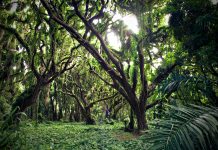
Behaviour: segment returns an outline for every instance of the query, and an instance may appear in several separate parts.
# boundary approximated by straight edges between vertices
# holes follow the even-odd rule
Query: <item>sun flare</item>
[[[139,31],[137,18],[133,14],[125,15],[127,16],[122,16],[122,15],[118,13],[113,16],[112,21],[114,22],[118,20],[119,20],[123,21],[127,28],[128,29],[132,31],[133,33],[138,34]],[[107,33],[107,39],[110,46],[115,49],[118,50],[121,48],[121,42],[119,36],[120,35],[117,35],[112,31],[109,30]]]
[[[111,47],[117,50],[119,50],[121,48],[121,44],[119,36],[114,33],[115,32],[109,31],[107,33],[107,40]]]
[[[138,34],[139,30],[138,23],[136,16],[132,14],[129,14],[125,16],[120,15],[122,14],[117,13],[117,15],[116,13],[112,19],[112,21],[115,21],[120,20],[124,22],[124,23],[127,27],[127,29],[131,30],[133,33]]]

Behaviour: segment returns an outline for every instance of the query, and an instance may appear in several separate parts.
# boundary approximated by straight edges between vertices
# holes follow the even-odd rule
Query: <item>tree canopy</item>
[[[139,133],[153,128],[150,124],[153,120],[170,117],[168,111],[178,111],[171,117],[173,121],[167,127],[173,131],[174,119],[181,123],[175,130],[186,120],[198,118],[200,113],[206,110],[210,111],[208,122],[214,122],[200,126],[196,124],[189,125],[180,132],[185,132],[191,128],[198,131],[211,125],[214,129],[211,133],[217,136],[217,127],[213,125],[217,123],[217,116],[212,113],[217,111],[218,99],[217,79],[218,75],[217,51],[218,45],[218,6],[216,1],[204,0],[95,0],[68,0],[64,1],[58,0],[6,0],[0,2],[0,108],[0,120],[4,120],[3,126],[5,131],[5,125],[19,124],[22,119],[23,111],[31,119],[37,122],[54,121],[84,122],[88,124],[98,124],[104,121],[109,124],[119,121],[124,122],[126,131],[134,131],[135,127]],[[180,139],[180,143],[172,141],[184,148],[189,143],[181,143],[191,137]],[[207,140],[203,142],[202,148],[210,147]],[[189,107],[198,108],[193,110],[193,116],[189,116],[192,112]],[[211,148],[214,148],[217,143],[213,142]],[[156,138],[155,131],[150,133]],[[184,117],[184,120],[176,117]],[[207,138],[212,139],[213,135]],[[187,114],[182,109],[187,110]],[[200,135],[200,139],[205,137]],[[191,144],[194,149],[195,144]],[[189,105],[185,107],[181,105]],[[163,121],[165,125],[167,121]]]

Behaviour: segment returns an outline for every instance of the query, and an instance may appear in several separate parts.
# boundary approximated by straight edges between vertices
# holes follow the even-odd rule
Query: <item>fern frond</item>
[[[177,107],[173,106],[169,106],[174,113],[174,114],[169,115],[170,117],[163,120],[158,121],[153,124],[155,128],[148,131],[148,133],[143,137],[146,142],[152,145],[149,149],[156,150],[160,149],[169,150],[184,150],[182,149],[190,150],[203,149],[201,150],[215,149],[218,144],[218,108],[212,107],[207,107],[192,105],[188,107],[187,106]]]

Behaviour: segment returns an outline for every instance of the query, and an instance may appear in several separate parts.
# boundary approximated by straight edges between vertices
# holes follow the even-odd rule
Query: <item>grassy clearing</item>
[[[29,123],[20,128],[19,134],[19,138],[15,144],[16,145],[23,145],[18,149],[39,150],[44,150],[55,149],[60,150],[64,149],[75,150],[126,150],[135,150],[133,149],[139,150],[146,149],[144,143],[140,139],[140,137],[130,133],[124,132],[120,129],[122,124],[108,125],[85,125],[81,123],[58,123],[44,124],[40,124],[36,127]]]

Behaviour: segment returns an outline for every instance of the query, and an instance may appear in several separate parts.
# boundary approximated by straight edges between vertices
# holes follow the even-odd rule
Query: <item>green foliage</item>
[[[22,138],[21,140],[20,137],[20,133],[18,131],[14,130],[10,130],[10,131],[5,130],[0,132],[1,133],[0,138],[0,149],[4,150],[11,149],[20,149],[21,147]],[[14,142],[19,141],[19,143],[16,143]]]
[[[157,123],[154,130],[150,130],[148,135],[143,138],[148,144],[144,143],[141,139],[131,140],[131,134],[124,134],[118,127],[115,121],[106,119],[107,126],[86,126],[82,124],[65,124],[61,123],[39,124],[38,128],[33,127],[31,123],[27,126],[23,126],[21,131],[16,130],[16,126],[11,125],[14,121],[16,106],[22,106],[31,98],[34,92],[35,76],[39,79],[56,79],[46,91],[42,91],[37,108],[27,110],[28,116],[34,118],[35,114],[39,120],[61,120],[82,121],[88,112],[96,120],[102,119],[106,108],[111,108],[111,113],[115,112],[115,108],[120,106],[119,118],[124,118],[129,112],[129,105],[124,107],[123,99],[120,95],[109,100],[91,104],[94,102],[115,93],[109,85],[124,94],[125,99],[129,95],[128,102],[133,101],[132,105],[139,106],[144,103],[137,103],[143,93],[154,87],[148,94],[145,106],[148,106],[157,100],[170,103],[170,99],[182,97],[182,101],[186,103],[190,102],[214,105],[218,106],[217,95],[217,80],[218,74],[217,70],[218,26],[218,16],[217,5],[213,5],[207,0],[163,0],[159,1],[153,0],[118,0],[110,1],[108,5],[103,6],[103,0],[87,1],[78,1],[78,9],[84,17],[96,30],[90,31],[90,27],[79,18],[72,5],[75,1],[46,1],[52,10],[50,14],[39,0],[33,1],[12,2],[19,5],[14,13],[8,13],[12,5],[11,0],[0,2],[0,24],[15,28],[8,32],[0,28],[0,115],[6,114],[11,106],[13,111],[7,117],[1,128],[0,143],[0,149],[91,149],[145,149],[150,144],[152,149],[214,149],[217,145],[217,108],[210,108],[194,106],[190,108],[186,107],[172,108],[172,112],[166,119]],[[129,14],[136,15],[140,33],[133,33],[121,20],[113,22],[113,15],[119,14],[124,15]],[[183,67],[178,68],[178,72],[170,76],[165,82],[160,81],[152,85],[156,78],[164,72],[166,68],[179,60]],[[105,50],[103,43],[110,45],[105,38],[109,29],[121,39],[121,50],[111,50],[110,46]],[[154,113],[146,112],[147,120],[155,113],[162,117],[162,113],[165,108],[163,103],[159,103],[153,108]],[[84,108],[90,104],[90,110],[82,113],[77,101],[63,92],[71,92],[80,98],[81,104]],[[69,26],[67,30],[53,20],[55,16]],[[62,75],[62,70],[75,63],[74,70]],[[166,14],[170,15],[169,28],[165,21]],[[13,35],[16,28],[18,36],[17,41]],[[117,65],[111,58],[110,54],[118,60]],[[142,76],[146,81],[146,87],[142,81]],[[129,120],[123,119],[126,126]],[[39,73],[38,78],[33,68]],[[160,90],[155,90],[157,84]],[[145,110],[138,109],[144,114]],[[74,29],[78,35],[74,36]],[[99,42],[99,35],[103,41]],[[82,46],[77,46],[79,41]],[[88,49],[91,54],[83,49]],[[125,75],[128,82],[125,83]],[[172,98],[163,100],[169,96]],[[134,102],[133,96],[137,97]],[[88,46],[90,43],[94,48]],[[82,36],[84,41],[80,41]],[[109,74],[114,71],[114,75]],[[54,16],[50,16],[52,12]],[[19,41],[19,37],[23,39]]]
[[[7,98],[6,100],[4,96],[0,96],[0,120],[2,120],[2,116],[3,117],[5,113],[9,112],[10,108],[10,106],[7,102]]]
[[[159,94],[161,93],[165,96],[169,95],[173,93],[174,93],[174,98],[178,99],[185,104],[190,103],[190,102],[196,104],[204,104],[210,105],[217,106],[217,101],[216,96],[217,98],[216,87],[216,81],[212,80],[197,72],[191,72],[191,68],[186,66],[184,66],[181,71],[176,71],[172,74],[171,74],[169,78],[162,83],[159,87]]]
[[[22,144],[23,144],[23,140],[24,139],[20,138],[19,126],[16,126],[18,125],[12,122],[16,121],[14,119],[15,116],[14,115],[18,108],[13,109],[10,113],[5,115],[4,118],[4,122],[0,123],[0,149],[20,149]],[[19,115],[20,117],[25,116],[27,116],[24,113],[20,113],[15,115]],[[19,141],[19,143],[15,143],[18,141]],[[20,119],[19,121],[21,121]]]
[[[56,149],[60,150],[64,149],[85,150],[93,149],[110,150],[132,150],[130,149],[145,150],[145,145],[140,139],[136,139],[136,137],[130,133],[126,133],[120,130],[122,124],[116,123],[113,125],[90,125],[88,126],[84,124],[78,123],[57,123],[41,124],[40,123],[38,127],[34,127],[31,123],[27,123],[23,126],[21,126],[21,130],[18,132],[21,136],[19,140],[15,142],[19,146],[20,140],[25,141],[21,147],[21,149],[26,149],[30,150],[39,149]]]
[[[209,149],[215,149],[218,145],[218,108],[214,107],[207,107],[192,105],[188,107],[185,106],[179,107],[170,106],[170,110],[168,114],[169,116],[162,120],[159,120],[152,124],[151,125],[155,127],[149,131],[143,138],[146,143],[150,143],[151,145],[149,149],[158,150],[156,149],[176,150],[180,150],[185,149],[189,150],[202,149],[204,150]]]
[[[217,27],[218,20],[217,5],[212,5],[209,0],[198,1],[194,0],[171,0],[171,2],[167,5],[167,9],[171,16],[169,21],[170,27],[173,30],[175,38],[183,43],[183,48],[188,51],[188,52],[191,57],[195,56],[195,61],[199,64],[204,65],[213,64],[217,64],[217,37],[218,28]]]

